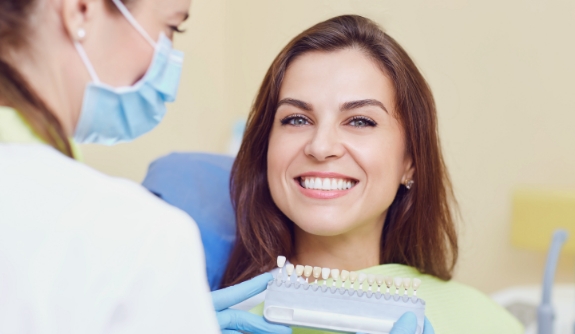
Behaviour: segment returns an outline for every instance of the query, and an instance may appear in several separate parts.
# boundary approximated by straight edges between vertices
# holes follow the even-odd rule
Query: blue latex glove
[[[417,319],[414,313],[410,312],[406,312],[406,313],[402,315],[394,325],[390,333],[391,334],[415,334],[417,327]],[[433,334],[435,333],[433,328],[426,316],[424,320],[424,325],[423,334]]]
[[[406,313],[402,315],[394,325],[392,329],[389,334],[415,334],[417,327],[417,319],[414,313],[410,312],[406,312]],[[423,334],[435,334],[434,329],[429,321],[426,316],[424,320],[424,325]],[[356,333],[359,334],[364,334],[362,333]]]
[[[267,283],[273,279],[272,274],[266,273],[245,282],[223,289],[211,292],[211,294],[218,322],[223,334],[240,334],[240,331],[249,333],[266,334],[292,334],[291,328],[281,325],[272,324],[265,321],[263,317],[241,310],[229,309],[229,307],[234,305],[262,292],[267,288]]]

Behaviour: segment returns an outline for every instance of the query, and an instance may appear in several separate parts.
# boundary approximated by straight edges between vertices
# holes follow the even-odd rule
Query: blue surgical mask
[[[75,45],[92,79],[86,88],[84,95],[82,109],[73,140],[79,143],[96,143],[108,145],[130,141],[148,132],[158,125],[166,113],[165,103],[174,101],[176,96],[182,69],[183,53],[172,49],[172,42],[162,33],[157,43],[153,40],[134,18],[120,0],[113,0],[120,11],[132,25],[152,46],[156,50],[153,59],[145,75],[138,82],[131,86],[121,87],[112,87],[101,82],[98,77],[81,44],[75,41]]]

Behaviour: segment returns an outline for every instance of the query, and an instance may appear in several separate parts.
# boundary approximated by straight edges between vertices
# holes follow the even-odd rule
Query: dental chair
[[[160,198],[172,205],[188,213],[196,222],[200,232],[206,258],[206,269],[209,285],[212,291],[218,289],[235,239],[236,224],[229,191],[229,179],[233,158],[229,156],[203,153],[172,153],[153,162],[149,167],[148,172],[143,182],[143,186]]]

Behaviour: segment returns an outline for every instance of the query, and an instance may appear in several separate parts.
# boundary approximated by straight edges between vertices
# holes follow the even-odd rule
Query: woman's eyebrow
[[[387,113],[389,113],[387,109],[385,107],[380,101],[373,99],[363,99],[365,100],[361,100],[345,102],[340,108],[340,111],[346,111],[359,108],[366,106],[375,106],[379,107],[385,111]]]
[[[276,109],[280,107],[280,106],[284,104],[291,105],[302,110],[310,112],[312,111],[312,106],[309,104],[303,101],[291,98],[284,98],[278,102]]]

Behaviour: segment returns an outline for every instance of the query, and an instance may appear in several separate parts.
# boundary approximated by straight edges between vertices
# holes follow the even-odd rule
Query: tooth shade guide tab
[[[363,273],[359,273],[358,278],[359,286],[358,288],[359,290],[363,290],[363,284],[367,277],[367,275]]]
[[[309,283],[309,278],[312,274],[313,268],[311,266],[307,265],[304,268],[304,274],[306,283]]]
[[[286,265],[286,267],[287,279],[291,281],[291,276],[292,278],[293,274],[295,268],[293,264],[290,263]]]
[[[355,283],[358,277],[358,273],[354,271],[350,271],[349,276],[350,287],[351,289],[355,289]]]
[[[381,287],[384,283],[384,276],[382,275],[376,275],[376,281],[378,288],[377,287],[377,292],[379,292],[381,291]]]
[[[414,278],[412,282],[413,292],[413,296],[417,296],[417,291],[419,288],[422,282],[420,279],[416,278]]]
[[[330,276],[331,271],[330,268],[322,268],[322,273],[323,285],[325,286]]]
[[[318,284],[318,280],[321,276],[322,271],[321,267],[313,267],[313,276],[315,280],[315,284]]]
[[[340,275],[340,273],[339,269],[331,269],[332,285],[334,288],[336,285],[336,283]]]
[[[304,271],[304,266],[302,265],[296,265],[295,270],[297,278],[296,277],[296,282],[299,282],[300,277],[303,275]]]

